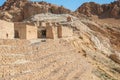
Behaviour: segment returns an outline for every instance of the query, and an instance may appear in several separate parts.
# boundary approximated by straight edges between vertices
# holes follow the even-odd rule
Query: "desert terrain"
[[[0,39],[0,80],[120,80],[120,1],[115,1],[109,4],[105,4],[101,5],[98,4],[93,2],[87,3],[85,3],[79,7],[76,11],[73,12],[68,9],[64,8],[63,6],[59,6],[52,4],[44,2],[31,2],[27,0],[7,0],[0,8],[0,20],[3,20],[12,23],[19,22],[28,24],[41,21],[57,23],[61,24],[70,25],[70,27],[73,31],[73,35],[68,37],[59,38],[51,39],[44,38],[27,40],[25,39]],[[72,18],[71,19],[71,20],[67,22],[68,17]]]

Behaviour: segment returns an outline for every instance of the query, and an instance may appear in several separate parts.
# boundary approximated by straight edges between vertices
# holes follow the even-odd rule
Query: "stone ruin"
[[[35,26],[24,23],[19,23],[21,22],[17,23],[14,23],[14,35],[15,33],[14,38],[27,39],[37,39],[37,27]]]
[[[73,35],[73,31],[71,27],[70,26],[62,25],[58,23],[54,22],[50,22],[42,21],[41,22],[37,22],[38,24],[37,23],[38,27],[38,38],[47,38],[51,39],[62,38],[69,37]]]
[[[28,39],[26,40],[35,39],[43,39],[41,38],[48,39],[53,39],[64,38],[69,37],[73,35],[73,28],[72,30],[71,26],[66,25],[68,24],[64,25],[59,23],[53,22],[43,21],[37,22],[36,21],[34,25],[32,24],[25,23],[21,22],[17,22],[13,23],[0,20],[0,39]]]
[[[1,20],[0,21],[0,25],[1,23],[0,28],[0,39],[16,39],[14,38],[21,39],[37,39],[37,27],[23,23],[14,23],[8,22]]]
[[[1,20],[0,21],[0,39],[14,39],[14,24],[12,23]]]

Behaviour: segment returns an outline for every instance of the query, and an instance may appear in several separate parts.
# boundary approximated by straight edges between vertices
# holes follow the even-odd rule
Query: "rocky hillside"
[[[66,10],[63,6],[59,6],[44,2],[31,2],[27,0],[7,0],[4,4],[4,5],[0,7],[1,12],[0,13],[0,18],[4,20],[10,21],[14,21],[16,22],[21,21],[32,16],[33,15],[41,13],[52,13],[57,14],[70,13],[71,11],[67,9]]]
[[[106,17],[113,18],[120,18],[120,1],[115,1],[109,4],[105,4],[101,5],[93,2],[85,3],[79,7],[76,11],[77,12],[84,14],[88,16],[91,16],[96,15],[100,17],[101,18],[108,18]]]
[[[45,39],[47,40],[39,40],[41,39],[35,40],[0,40],[0,80],[119,80],[120,78],[119,73],[120,75],[120,68],[119,61],[120,63],[119,49],[114,48],[112,43],[111,42],[112,38],[109,37],[110,34],[106,31],[106,33],[104,33],[106,29],[110,27],[108,26],[104,26],[99,25],[94,22],[87,20],[80,20],[77,18],[71,16],[73,19],[73,21],[69,23],[72,27],[74,30],[74,35],[73,37],[57,39],[53,40]],[[52,17],[57,20],[61,17],[61,19],[65,22],[63,16],[66,16],[65,15],[57,15],[51,14],[49,17],[47,14],[46,19],[50,17],[52,22]],[[42,14],[38,16],[45,16]],[[53,16],[57,17],[59,18],[54,18]],[[34,18],[33,16],[34,20],[36,20],[35,16]],[[106,36],[103,35],[106,34]]]
[[[82,13],[88,16],[96,15],[102,18],[111,17],[118,18],[120,17],[119,10],[120,5],[118,1],[112,2],[114,3],[101,5],[92,2],[83,4],[76,12],[72,13],[74,15],[70,15],[71,11],[62,7],[61,5],[61,7],[51,4],[44,2],[30,2],[27,0],[7,0],[7,1],[1,8],[0,15],[0,19],[2,19],[8,21],[16,21],[33,23],[39,21],[45,21],[56,22],[60,24],[70,25],[68,27],[74,28],[73,29],[73,36],[71,37],[52,40],[47,39],[29,40],[0,40],[0,80],[120,80],[120,36],[120,24],[118,20],[118,25],[115,25],[111,23],[115,23],[117,19],[110,21],[108,20],[111,24],[104,22],[105,18],[103,21],[103,19],[97,20],[98,19],[91,20],[87,18],[89,17],[81,18],[75,17],[78,16]],[[69,23],[66,19],[71,16],[71,20]],[[67,13],[68,14],[63,14],[63,13]]]
[[[76,80],[74,79],[83,80],[88,80],[86,79],[93,80],[94,77],[96,79],[97,77],[92,74],[91,73],[92,67],[89,63],[84,60],[84,57],[77,53],[75,49],[65,40],[53,41],[47,40],[45,43],[40,41],[40,40],[33,41],[19,40],[15,40],[13,41],[9,40],[7,41],[3,41],[7,43],[7,44],[2,43],[2,45],[0,45],[0,57],[3,59],[0,59],[0,80]],[[1,40],[0,43],[2,42]],[[9,53],[4,53],[7,52]],[[87,77],[86,75],[87,73]],[[10,42],[12,43],[9,43]],[[21,45],[22,44],[24,45]]]
[[[18,9],[19,7],[19,9],[23,8],[23,6],[29,1],[27,0],[6,0],[6,2],[1,6],[1,10],[15,10],[17,8]]]

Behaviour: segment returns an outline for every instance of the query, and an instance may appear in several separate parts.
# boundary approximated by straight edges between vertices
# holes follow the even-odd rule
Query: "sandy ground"
[[[33,41],[31,45],[32,46],[25,46],[24,44],[21,46],[16,46],[12,47],[8,46],[4,47],[1,45],[3,50],[1,51],[0,52],[1,59],[0,62],[0,80],[84,80],[89,78],[89,80],[96,80],[96,77],[91,74],[92,67],[91,67],[89,63],[87,63],[84,59],[84,57],[81,57],[80,54],[78,54],[74,48],[65,41],[64,40],[62,41],[56,40],[58,41],[53,41],[41,42]],[[33,42],[37,42],[38,43],[33,43]]]

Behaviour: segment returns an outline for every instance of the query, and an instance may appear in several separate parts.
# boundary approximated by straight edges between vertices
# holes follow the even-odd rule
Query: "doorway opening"
[[[14,38],[20,38],[19,33],[16,29],[15,31],[15,35]]]
[[[46,38],[46,30],[41,30],[41,36],[42,38]]]

